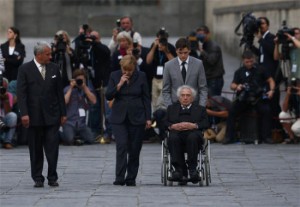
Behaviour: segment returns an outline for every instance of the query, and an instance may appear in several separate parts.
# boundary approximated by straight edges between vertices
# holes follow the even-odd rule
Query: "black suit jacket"
[[[25,48],[25,46],[21,43],[15,45],[14,53],[11,55],[9,55],[9,44],[10,43],[6,42],[5,43],[1,45],[1,49],[3,58],[5,58],[5,71],[4,75],[9,81],[18,79],[17,78],[18,70],[19,67],[23,62],[26,55]],[[20,57],[20,59],[17,58]]]
[[[132,125],[138,125],[145,124],[147,120],[151,120],[151,109],[150,96],[146,76],[143,72],[135,70],[131,78],[129,84],[125,83],[118,92],[117,89],[117,85],[120,80],[122,75],[122,71],[120,70],[111,73],[106,93],[107,100],[111,100],[114,99],[111,116],[110,117],[110,123],[115,124],[119,124],[123,123],[126,119],[127,116]]]
[[[274,60],[274,57],[273,57],[275,45],[274,41],[275,35],[269,32],[265,37],[266,38],[261,38],[259,41],[259,48],[255,48],[253,45],[251,49],[258,57],[258,59],[259,65],[260,65],[266,69],[268,71],[269,71],[273,78],[275,78],[276,73],[278,65],[278,61]],[[261,55],[263,55],[263,62],[260,61]],[[262,50],[259,49],[262,48]]]
[[[53,125],[60,124],[60,119],[62,116],[66,116],[65,104],[61,76],[59,70],[59,66],[53,63],[46,64],[46,74],[45,81],[42,77],[34,61],[33,60],[29,62],[22,65],[19,69],[17,89],[18,104],[20,111],[21,116],[29,115],[30,121],[30,126],[34,126]]]
[[[191,105],[190,112],[190,116],[191,121],[189,122],[195,123],[198,125],[198,129],[201,130],[205,129],[209,127],[208,117],[206,112],[206,108],[202,106],[197,104],[197,102],[195,102]],[[181,108],[181,104],[178,102],[168,106],[167,110],[167,114],[165,124],[166,128],[168,128],[173,124],[182,122],[180,120],[180,116],[179,116]]]

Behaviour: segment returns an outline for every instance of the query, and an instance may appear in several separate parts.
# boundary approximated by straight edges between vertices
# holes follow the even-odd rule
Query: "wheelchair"
[[[207,187],[211,183],[211,179],[210,158],[210,140],[204,139],[204,143],[200,150],[199,151],[197,160],[198,164],[196,169],[198,173],[199,177],[199,183],[198,181],[199,186],[204,186],[204,183]],[[167,144],[167,141],[168,137],[167,137],[162,141],[161,156],[162,163],[161,166],[161,181],[164,185],[165,186],[172,186],[174,182],[178,182],[180,181],[173,181],[172,178],[172,174],[175,170],[175,169],[172,165],[171,158]],[[187,153],[185,153],[185,160],[187,163]],[[189,178],[185,181],[190,182]]]

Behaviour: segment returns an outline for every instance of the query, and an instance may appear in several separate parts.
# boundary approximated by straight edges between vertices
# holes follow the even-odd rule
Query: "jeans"
[[[5,132],[1,132],[1,137],[4,143],[12,143],[12,140],[16,130],[17,118],[17,117],[16,113],[12,112],[7,113],[3,119],[3,122],[9,127],[10,127],[9,131],[4,133]]]
[[[88,126],[80,127],[82,128],[77,128],[68,124],[65,124],[63,127],[62,141],[67,144],[73,144],[74,140],[74,136],[78,134],[79,134],[83,141],[84,139],[85,143],[92,144],[94,141],[93,135],[91,130]]]
[[[223,77],[218,77],[220,78],[207,79],[208,92],[208,96],[214,96],[221,95],[223,86],[224,86],[224,81]]]

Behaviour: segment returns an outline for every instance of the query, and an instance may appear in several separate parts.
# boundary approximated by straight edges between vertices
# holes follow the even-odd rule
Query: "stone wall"
[[[0,1],[15,2],[14,18],[9,18],[11,22],[22,31],[22,36],[33,37],[46,37],[53,36],[55,32],[61,29],[68,31],[71,36],[77,35],[79,26],[83,24],[90,24],[92,28],[100,32],[102,36],[111,36],[112,28],[116,26],[115,23],[118,18],[125,15],[130,15],[134,21],[134,28],[144,36],[154,36],[161,26],[165,26],[171,36],[186,36],[192,30],[204,22],[204,1],[200,0],[147,0],[55,0],[51,1],[47,0],[0,0]],[[2,14],[3,7],[0,7],[0,14]],[[6,23],[3,27],[7,27]]]
[[[5,39],[6,35],[7,28],[14,25],[14,2],[10,0],[0,0],[0,40],[3,39]]]

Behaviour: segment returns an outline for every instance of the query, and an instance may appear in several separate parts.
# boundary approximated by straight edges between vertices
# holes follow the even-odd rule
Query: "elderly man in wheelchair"
[[[199,182],[199,170],[197,170],[198,162],[198,154],[201,149],[204,142],[203,137],[203,130],[209,127],[208,118],[205,107],[201,106],[197,103],[193,101],[196,95],[196,91],[191,87],[187,85],[183,85],[177,89],[178,102],[171,105],[167,108],[166,123],[169,133],[167,140],[168,149],[170,153],[171,163],[173,169],[169,180],[181,182],[178,184],[184,185],[188,181],[189,181],[195,184]],[[185,160],[185,151],[187,154],[187,160]],[[187,176],[189,171],[189,177]]]

